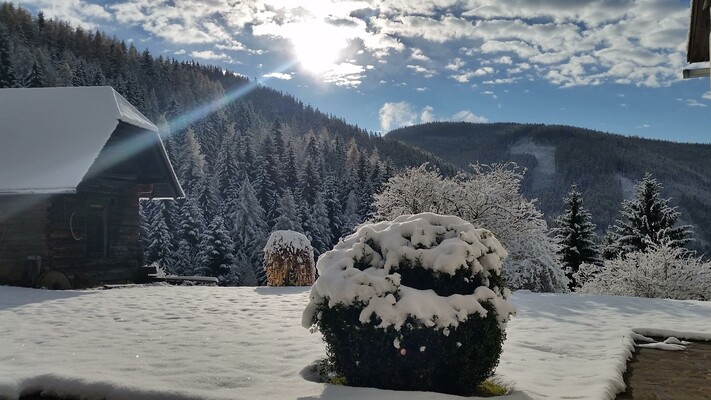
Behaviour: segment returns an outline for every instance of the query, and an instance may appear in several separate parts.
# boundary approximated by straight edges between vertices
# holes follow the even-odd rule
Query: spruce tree
[[[186,132],[183,144],[180,149],[179,154],[179,165],[177,169],[181,184],[186,193],[192,193],[194,188],[205,174],[205,162],[200,145],[195,136],[194,130],[190,127]]]
[[[661,198],[662,185],[648,173],[635,187],[635,198],[631,200],[625,200],[622,204],[622,220],[618,220],[612,230],[608,233],[610,244],[605,250],[605,255],[610,258],[636,251],[646,251],[650,245],[667,245],[673,248],[682,247],[692,239],[688,238],[692,233],[692,227],[688,225],[675,226],[681,214],[675,208],[669,205],[670,199]]]
[[[316,254],[314,255],[317,257],[321,254],[330,249],[333,243],[333,236],[330,225],[330,220],[328,216],[328,210],[322,195],[319,192],[311,209],[311,219],[313,222],[313,230],[311,233],[311,242]]]
[[[234,282],[238,277],[234,276],[235,265],[234,248],[234,244],[225,226],[224,219],[220,216],[216,216],[212,221],[201,237],[200,246],[200,250],[197,256],[206,275],[217,277],[221,284],[236,284],[239,282]]]
[[[28,74],[24,77],[23,81],[22,86],[28,88],[38,88],[46,86],[45,78],[39,65],[37,61],[34,61]]]
[[[257,199],[255,191],[249,179],[246,177],[241,186],[239,197],[240,200],[236,211],[232,217],[234,221],[234,225],[233,236],[235,248],[244,254],[246,261],[253,269],[255,275],[262,270],[263,252],[263,248],[268,234],[267,227],[265,220],[265,213]]]
[[[273,230],[290,230],[302,233],[303,231],[297,209],[297,204],[290,190],[286,190],[283,196],[279,199],[278,206],[275,213],[277,217],[274,222],[273,226]]]
[[[206,173],[198,181],[194,189],[194,190],[198,205],[202,211],[206,221],[211,221],[216,214],[220,203],[217,191],[217,183],[215,179],[213,179],[211,175]]]
[[[595,237],[595,224],[592,223],[590,214],[583,206],[582,196],[574,184],[569,194],[564,200],[566,207],[565,213],[556,219],[557,229],[554,230],[555,236],[560,248],[557,252],[561,260],[562,265],[569,280],[568,286],[571,291],[575,290],[578,285],[574,278],[582,263],[597,264],[601,263]]]
[[[206,228],[204,217],[194,197],[188,196],[184,201],[179,211],[178,244],[178,252],[175,262],[182,274],[186,274],[191,275],[197,273],[201,273],[201,266],[197,257],[201,236]]]
[[[10,44],[9,35],[2,29],[0,29],[0,88],[7,88],[14,87],[16,83],[16,77],[14,69],[10,59]]]
[[[353,229],[359,224],[363,221],[359,213],[359,204],[358,197],[353,189],[348,194],[344,210],[343,215],[342,235],[346,235],[352,233]]]
[[[174,238],[165,221],[164,214],[166,205],[164,201],[160,201],[158,205],[153,208],[153,212],[148,215],[148,225],[147,240],[148,244],[145,250],[146,255],[145,258],[146,263],[151,263],[156,262],[169,272],[173,274],[172,257],[174,250],[173,242]]]

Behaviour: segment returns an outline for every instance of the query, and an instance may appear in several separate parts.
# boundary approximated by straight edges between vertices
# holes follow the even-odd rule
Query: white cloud
[[[462,110],[452,115],[451,120],[456,121],[460,121],[476,123],[485,123],[489,121],[486,117],[478,116],[471,112],[466,110]]]
[[[291,74],[276,72],[273,72],[262,75],[262,77],[267,78],[272,78],[282,80],[291,80],[292,78]]]
[[[476,123],[483,123],[488,122],[488,118],[477,115],[468,110],[462,110],[455,113],[449,117],[442,118],[437,116],[433,107],[428,105],[424,106],[421,111],[417,112],[414,106],[406,101],[400,102],[389,102],[384,104],[379,111],[381,131],[386,132],[401,127],[413,125],[419,123],[427,123],[437,121],[460,121]]]
[[[518,81],[522,79],[521,77],[511,77],[509,78],[498,78],[490,80],[483,81],[482,83],[488,85],[493,85],[510,84]]]
[[[702,95],[702,98],[707,100],[711,100],[711,91],[707,92]]]
[[[412,48],[411,51],[410,59],[417,61],[421,61],[426,62],[431,61],[431,59],[425,55],[423,53],[421,49],[416,48]]]
[[[376,62],[384,66],[399,53],[406,52],[405,59],[430,71],[412,69],[426,76],[443,69],[454,71],[453,79],[465,84],[476,76],[493,75],[491,82],[525,72],[533,79],[540,78],[563,87],[612,83],[654,87],[668,85],[679,79],[679,72],[685,65],[685,43],[688,24],[688,3],[665,0],[512,0],[505,2],[498,0],[368,0],[296,2],[288,0],[236,1],[230,0],[159,1],[149,0],[118,0],[109,3],[96,0],[19,0],[44,9],[47,15],[94,28],[98,21],[113,19],[124,25],[140,28],[154,36],[179,45],[201,44],[214,46],[214,52],[247,51],[257,55],[266,51],[285,53],[289,51],[287,44],[307,28],[318,27],[313,43],[320,43],[319,37],[339,42],[338,49],[350,53],[337,61],[355,65]],[[498,71],[463,70],[466,61],[470,64],[511,66]]]
[[[425,106],[421,112],[420,115],[420,121],[423,123],[428,123],[434,121],[435,121],[436,118],[434,114],[434,110],[433,107],[429,106]]]
[[[207,60],[217,60],[226,62],[230,63],[234,63],[234,60],[228,55],[224,53],[217,53],[211,50],[206,50],[204,51],[192,51],[190,54],[191,57],[196,58]]]
[[[461,68],[466,64],[461,58],[457,57],[456,57],[448,63],[445,67],[445,69],[451,70],[453,71],[457,71]]]
[[[687,106],[692,107],[707,107],[707,104],[698,102],[696,99],[689,99],[677,98],[677,101],[685,103]]]
[[[327,83],[332,83],[338,86],[349,87],[358,87],[361,83],[364,76],[365,69],[363,66],[350,63],[341,63],[334,66],[323,74],[323,81]]]
[[[183,55],[187,54],[187,53],[185,49],[181,49],[179,50],[174,52],[173,54],[176,55]]]
[[[475,77],[479,77],[494,73],[494,68],[487,66],[473,70],[469,70],[459,74],[456,74],[449,76],[458,82],[463,83],[468,83],[471,79]]]
[[[379,112],[380,127],[382,132],[387,132],[393,129],[405,126],[417,124],[418,115],[413,106],[407,102],[403,101],[401,102],[390,102],[384,103]]]
[[[406,65],[407,68],[412,70],[416,73],[422,75],[426,78],[430,78],[437,74],[437,71],[433,69],[429,69],[419,65]]]
[[[417,87],[415,90],[419,92],[422,92],[427,91],[430,89],[427,87]]]
[[[397,38],[407,38],[411,41],[422,40],[447,46],[457,46],[466,41],[468,47],[459,49],[461,53],[474,58],[486,54],[499,56],[481,63],[513,65],[507,72],[516,74],[526,69],[516,67],[521,62],[535,66],[535,74],[559,86],[597,85],[610,82],[655,87],[668,85],[679,79],[679,71],[684,65],[685,42],[688,23],[688,4],[664,0],[597,0],[583,1],[555,0],[547,1],[513,0],[503,3],[498,0],[457,1],[453,0],[419,1],[394,5],[393,1],[383,0],[388,6],[380,6],[381,14],[371,19],[376,30]],[[460,82],[467,82],[472,76],[461,73],[452,77]],[[448,14],[442,15],[442,10],[447,10]]]
[[[54,0],[21,0],[16,2],[20,4],[31,5],[43,11],[46,17],[58,19],[65,21],[73,25],[78,25],[91,30],[100,28],[100,21],[112,20],[112,16],[102,5],[96,4],[91,4],[91,1],[77,0],[64,0],[60,1]]]

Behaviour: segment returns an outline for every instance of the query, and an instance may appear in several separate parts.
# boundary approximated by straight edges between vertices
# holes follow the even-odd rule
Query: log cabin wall
[[[80,184],[75,195],[63,195],[54,197],[50,208],[49,247],[52,268],[62,271],[78,286],[91,285],[110,282],[130,282],[136,280],[138,269],[142,264],[142,251],[139,239],[139,206],[137,192],[137,186],[134,182],[96,178],[92,178]]]
[[[43,195],[2,195],[0,199],[0,284],[7,284],[16,285],[21,283],[28,256],[40,255],[46,261],[48,254],[48,248],[46,227],[48,215],[49,196]]]

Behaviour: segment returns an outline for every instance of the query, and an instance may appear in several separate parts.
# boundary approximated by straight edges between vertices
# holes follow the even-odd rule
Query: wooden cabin
[[[705,62],[709,61],[710,48],[711,22],[711,0],[692,0],[691,5],[690,23],[687,47],[687,60],[690,64]],[[684,70],[684,78],[707,77],[711,76],[711,70],[708,68],[693,68]]]
[[[0,284],[36,284],[37,275],[44,271],[62,272],[74,286],[134,281],[143,262],[139,233],[139,198],[182,198],[183,193],[154,125],[111,87],[65,87],[61,88],[38,88],[0,89]]]

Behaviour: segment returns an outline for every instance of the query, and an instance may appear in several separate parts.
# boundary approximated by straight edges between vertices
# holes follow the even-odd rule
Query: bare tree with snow
[[[376,220],[393,219],[400,215],[423,212],[432,212],[459,216],[479,227],[491,230],[508,250],[510,255],[504,265],[504,274],[510,287],[514,289],[526,289],[536,291],[561,292],[566,290],[567,281],[556,254],[559,247],[550,236],[548,226],[534,202],[523,197],[520,192],[520,186],[525,170],[512,163],[487,165],[472,165],[474,174],[460,174],[451,178],[443,177],[436,168],[430,168],[426,165],[409,169],[391,178],[381,193],[375,196]]]
[[[646,251],[637,251],[606,261],[603,267],[587,264],[582,264],[576,278],[582,285],[580,292],[596,294],[605,294],[654,298],[660,298],[704,300],[711,300],[711,263],[705,262],[687,250],[666,243],[662,244],[651,244]]]

